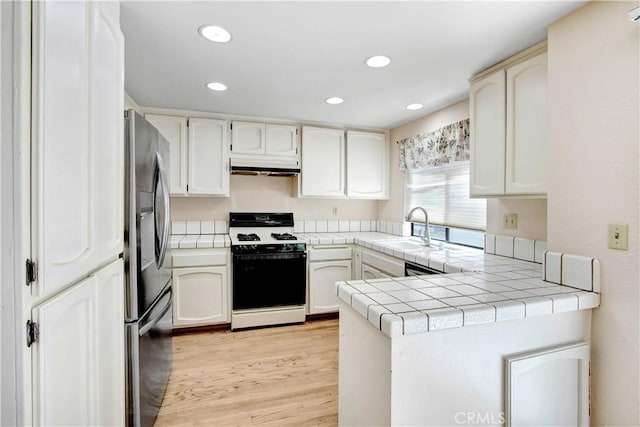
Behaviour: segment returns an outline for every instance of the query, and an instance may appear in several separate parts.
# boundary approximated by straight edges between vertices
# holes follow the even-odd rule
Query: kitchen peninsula
[[[436,425],[520,423],[529,419],[544,424],[588,425],[588,376],[591,309],[599,306],[599,265],[596,259],[544,252],[546,272],[536,263],[472,251],[443,249],[430,251],[408,250],[394,254],[426,264],[445,262],[458,269],[458,273],[341,282],[335,285],[340,302],[340,343],[339,416],[341,425]],[[378,251],[393,246],[392,241],[373,243],[361,238],[355,241],[360,245],[377,245]],[[556,274],[562,263],[565,267],[562,276]]]

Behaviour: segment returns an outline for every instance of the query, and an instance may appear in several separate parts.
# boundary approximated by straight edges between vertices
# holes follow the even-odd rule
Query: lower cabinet
[[[34,307],[32,311],[32,320],[39,325],[39,338],[32,346],[33,386],[33,425],[123,425],[125,420],[124,285],[123,260],[117,260],[80,282],[52,298]]]
[[[307,314],[315,314],[337,312],[339,311],[339,301],[335,291],[334,283],[340,281],[352,280],[352,246],[345,246],[317,245],[315,246],[308,246],[308,295]]]
[[[334,286],[335,282],[351,280],[352,265],[351,260],[336,260],[338,261],[315,262],[309,263],[309,268],[308,272],[309,276],[309,314],[313,314],[333,312],[337,312],[339,308],[338,298],[336,294]]]
[[[173,286],[174,290],[173,311],[173,323],[175,327],[201,326],[226,323],[230,323],[229,296],[229,278],[227,260],[228,249],[183,249],[173,251]]]
[[[551,348],[505,358],[506,395],[505,410],[505,421],[507,426],[531,426],[535,425],[562,426],[589,426],[589,371],[590,357],[589,344],[584,342],[576,344]]]
[[[373,279],[387,278],[391,277],[391,276],[371,266],[366,264],[361,264],[361,270],[360,279],[364,280]]]

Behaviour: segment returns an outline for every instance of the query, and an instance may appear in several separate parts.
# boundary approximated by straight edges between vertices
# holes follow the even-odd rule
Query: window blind
[[[469,161],[463,161],[439,166],[407,171],[406,196],[407,212],[419,205],[427,210],[430,223],[445,226],[481,230],[486,230],[486,199],[469,199]],[[421,211],[416,211],[410,220],[415,221],[424,221],[424,216]]]

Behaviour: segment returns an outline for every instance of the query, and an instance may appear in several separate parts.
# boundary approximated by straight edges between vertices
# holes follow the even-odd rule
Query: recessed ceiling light
[[[231,41],[231,36],[229,32],[223,28],[218,26],[212,25],[205,25],[199,28],[199,33],[204,37],[209,40],[220,43],[225,43]]]
[[[369,58],[365,61],[366,65],[372,68],[381,68],[385,67],[389,65],[391,61],[389,57],[380,55],[376,56],[373,56]]]
[[[344,101],[342,98],[338,97],[330,97],[326,99],[325,102],[329,104],[335,105],[343,103]]]
[[[406,109],[409,110],[418,110],[423,108],[424,107],[423,104],[415,103],[414,104],[410,104],[406,106]]]
[[[213,83],[209,83],[206,85],[210,90],[217,91],[225,91],[227,90],[227,86],[221,83],[217,82],[211,82]]]

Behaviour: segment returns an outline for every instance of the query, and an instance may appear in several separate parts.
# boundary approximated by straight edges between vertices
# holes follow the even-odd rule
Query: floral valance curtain
[[[469,160],[469,118],[443,127],[431,133],[418,135],[398,141],[400,149],[400,162],[399,166],[401,170],[409,170],[420,169],[429,166],[437,166],[457,161],[464,161]]]

